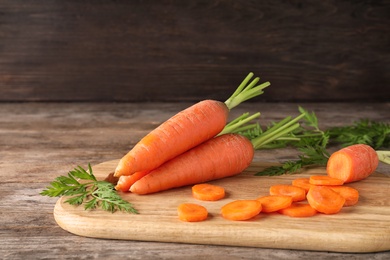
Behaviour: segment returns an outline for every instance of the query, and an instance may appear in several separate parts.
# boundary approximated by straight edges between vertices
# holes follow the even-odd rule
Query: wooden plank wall
[[[272,84],[258,101],[390,101],[390,52],[390,6],[389,1],[353,0],[333,0],[311,1],[306,0],[280,1],[196,0],[190,1],[176,0],[67,0],[1,0],[0,5],[0,101],[158,101],[195,101],[206,98],[225,100],[250,70]]]

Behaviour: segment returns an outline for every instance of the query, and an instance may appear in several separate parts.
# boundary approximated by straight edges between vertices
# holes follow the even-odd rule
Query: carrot
[[[312,186],[307,194],[307,199],[311,207],[315,208],[319,212],[326,214],[334,214],[339,212],[345,203],[345,199],[341,195],[329,188],[325,186]]]
[[[373,173],[376,169],[378,165],[379,161],[378,156],[374,149],[367,145],[363,144],[356,144],[341,149],[333,153],[330,157],[327,164],[327,174],[331,177],[339,179],[344,181],[344,183],[348,183],[361,180],[366,178]]]
[[[278,211],[281,214],[286,215],[292,217],[310,217],[315,215],[316,213],[317,215],[317,210],[310,206],[310,204],[304,203],[293,203],[292,205],[286,208],[282,209]]]
[[[117,191],[128,192],[131,186],[137,181],[149,173],[151,171],[140,171],[142,172],[137,172],[131,175],[124,175],[120,176],[116,185],[115,188]]]
[[[165,162],[213,137],[221,131],[226,124],[228,113],[228,109],[224,103],[218,101],[206,100],[198,103],[180,112],[159,126],[139,141],[120,161],[115,171],[115,176],[130,175],[139,171],[152,170]]]
[[[206,208],[200,205],[191,203],[183,203],[178,206],[177,210],[178,212],[178,216],[180,220],[188,222],[197,222],[201,221],[206,220],[208,216],[208,212]]]
[[[229,220],[233,220],[238,221],[251,219],[260,213],[262,209],[262,206],[260,202],[256,200],[237,200],[229,203],[225,205],[221,208],[221,213],[222,217]]]
[[[173,188],[196,184],[235,175],[240,173],[250,165],[254,155],[254,149],[251,142],[243,136],[236,134],[226,134],[211,139],[196,147],[186,152],[167,162],[139,180],[131,186],[130,191],[137,194],[147,194],[161,191]]]
[[[184,110],[178,113],[163,123],[140,140],[119,162],[115,170],[115,176],[130,175],[140,171],[152,170],[181,154],[213,137],[223,130],[226,124],[230,109],[245,101],[263,93],[263,89],[271,84],[267,82],[255,87],[260,78],[255,78],[248,86],[247,84],[253,75],[251,72],[244,80],[233,94],[224,102],[212,100],[206,100],[199,102]]]
[[[330,186],[343,185],[344,181],[340,179],[329,177],[331,176],[315,175],[311,175],[309,179],[309,183],[313,185],[319,185]]]
[[[261,203],[262,207],[262,212],[268,213],[275,212],[284,208],[288,207],[292,204],[293,200],[291,196],[281,195],[270,195],[266,196],[263,196],[256,199]]]
[[[295,186],[299,187],[304,189],[306,193],[307,193],[312,185],[311,183],[310,185],[310,179],[308,178],[297,178],[292,181],[292,185]]]
[[[203,183],[205,184],[198,184],[193,186],[192,189],[192,194],[195,199],[206,201],[216,201],[221,199],[225,197],[225,189],[222,187],[215,185],[209,184]]]
[[[297,201],[301,201],[306,199],[306,191],[302,188],[291,185],[274,185],[270,187],[269,192],[270,190],[270,195],[280,195],[291,196],[293,201],[295,202]]]
[[[359,191],[351,187],[345,186],[330,186],[329,188],[338,193],[345,199],[345,202],[343,206],[348,207],[346,206],[351,206],[356,205],[359,199]]]

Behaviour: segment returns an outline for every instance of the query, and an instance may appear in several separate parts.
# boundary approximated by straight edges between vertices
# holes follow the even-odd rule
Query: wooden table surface
[[[7,259],[52,259],[56,258],[107,259],[127,258],[136,259],[222,259],[282,259],[287,258],[298,259],[327,259],[337,257],[349,259],[389,259],[390,252],[383,252],[363,254],[349,254],[326,252],[221,246],[94,239],[76,236],[61,229],[53,219],[53,209],[57,199],[40,196],[39,192],[47,186],[55,177],[65,174],[78,165],[85,167],[88,163],[95,164],[119,158],[126,152],[145,134],[163,121],[190,104],[188,103],[0,103],[0,245],[0,257]],[[379,121],[390,122],[390,103],[305,103],[300,105],[317,113],[321,128],[349,124],[361,118],[368,118]],[[265,124],[288,115],[298,115],[296,103],[246,103],[232,112],[233,117],[247,111],[262,111],[260,124]],[[263,161],[276,162],[296,158],[297,154],[293,149],[280,149],[276,150],[257,151],[255,157]],[[390,165],[381,164],[376,171],[390,176]]]

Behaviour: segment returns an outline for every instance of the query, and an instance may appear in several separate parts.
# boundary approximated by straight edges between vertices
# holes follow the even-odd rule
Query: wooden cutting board
[[[356,206],[343,208],[340,213],[333,215],[319,214],[313,217],[305,218],[293,218],[276,213],[272,214],[262,213],[250,221],[229,221],[222,218],[219,213],[221,207],[232,200],[241,199],[253,199],[263,195],[268,195],[268,188],[274,184],[290,184],[293,179],[298,177],[307,177],[313,174],[325,174],[325,168],[315,168],[298,175],[287,175],[276,177],[258,177],[253,174],[271,164],[254,162],[246,171],[237,176],[211,182],[225,187],[227,194],[226,198],[216,202],[206,202],[198,201],[192,198],[190,186],[149,195],[121,194],[133,204],[140,214],[136,215],[122,212],[111,213],[100,210],[85,211],[82,206],[77,207],[64,203],[65,198],[60,198],[54,207],[54,217],[59,226],[72,233],[82,236],[99,238],[203,244],[310,250],[342,252],[374,252],[390,250],[390,178],[377,173],[362,181],[348,185],[359,190],[360,194],[360,201]],[[194,223],[181,222],[177,216],[177,205],[186,202],[199,203],[207,208],[209,212],[209,217],[206,221]],[[92,168],[97,178],[103,179],[116,168],[118,161],[114,160],[98,164]]]

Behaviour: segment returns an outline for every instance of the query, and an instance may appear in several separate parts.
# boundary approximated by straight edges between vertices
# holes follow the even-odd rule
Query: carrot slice
[[[291,196],[294,202],[295,201],[301,201],[306,199],[306,191],[302,188],[296,186],[290,185],[274,185],[270,187],[270,195],[280,195]]]
[[[295,186],[302,188],[306,191],[306,193],[308,192],[312,184],[310,184],[310,179],[308,178],[297,178],[292,181],[292,185]]]
[[[312,186],[307,194],[307,199],[311,207],[315,208],[319,212],[326,214],[334,214],[339,212],[343,206],[345,202],[345,198],[330,188],[325,186]]]
[[[367,145],[363,144],[356,144],[343,148],[336,152],[331,155],[328,161],[327,166],[327,173],[330,177],[337,178],[342,180],[346,183],[357,181],[364,179],[371,175],[376,169],[379,163],[379,159],[378,155],[375,150],[371,147]]]
[[[192,194],[195,199],[206,201],[216,201],[221,199],[225,197],[225,189],[222,187],[215,185],[209,184],[203,183],[205,184],[197,184],[192,187]]]
[[[180,220],[188,222],[197,222],[201,221],[206,220],[208,216],[208,212],[206,208],[200,205],[191,203],[183,203],[178,206],[178,215]]]
[[[330,186],[331,189],[338,193],[343,197],[345,198],[345,202],[344,205],[345,207],[350,206],[356,205],[359,199],[359,191],[351,187],[345,186]]]
[[[284,208],[288,207],[292,204],[293,200],[294,199],[290,196],[282,195],[271,195],[267,196],[263,196],[256,199],[261,203],[262,207],[262,212],[268,213],[275,212]]]
[[[292,205],[286,208],[279,210],[278,212],[284,215],[286,215],[292,217],[310,217],[315,215],[316,213],[317,215],[317,210],[310,206],[310,204],[304,203],[293,203]]]
[[[223,218],[230,220],[240,221],[241,220],[246,220],[250,219],[254,217],[260,213],[262,209],[262,205],[259,201],[255,200],[237,200],[224,205],[221,209],[221,214]]]
[[[310,184],[315,185],[326,185],[326,186],[330,185],[334,186],[339,185],[343,185],[344,183],[344,181],[340,179],[334,178],[324,175],[313,175],[311,176],[310,177],[310,181],[309,179]]]

